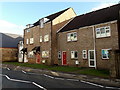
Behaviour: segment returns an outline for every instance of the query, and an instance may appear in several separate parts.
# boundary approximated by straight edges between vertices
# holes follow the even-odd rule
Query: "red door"
[[[62,53],[62,65],[66,65],[67,64],[66,57],[66,52],[64,50]]]
[[[40,63],[40,54],[37,54],[36,57],[36,63]]]

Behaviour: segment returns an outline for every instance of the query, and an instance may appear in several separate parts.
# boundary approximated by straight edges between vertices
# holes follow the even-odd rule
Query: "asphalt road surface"
[[[99,90],[104,89],[104,90],[108,89],[103,86],[88,82],[80,80],[72,79],[68,79],[59,77],[55,77],[44,74],[31,73],[29,72],[30,73],[23,71],[17,71],[11,70],[8,68],[5,69],[2,69],[2,73],[0,73],[0,77],[2,77],[2,88],[26,88],[26,89],[30,88],[28,89],[32,88],[33,90],[36,89],[44,90],[55,89],[61,88],[62,90],[62,88],[67,89],[80,89],[82,88],[90,90]]]

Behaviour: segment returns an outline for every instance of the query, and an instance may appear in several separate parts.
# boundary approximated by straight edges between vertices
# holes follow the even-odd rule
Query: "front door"
[[[67,59],[66,55],[66,51],[63,51],[62,54],[62,65],[66,65],[67,64],[66,57]]]
[[[95,51],[93,50],[89,50],[88,53],[89,65],[89,67],[96,67],[95,55]]]
[[[36,63],[40,63],[40,54],[36,54]]]

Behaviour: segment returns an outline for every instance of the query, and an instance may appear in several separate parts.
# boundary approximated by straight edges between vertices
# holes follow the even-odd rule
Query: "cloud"
[[[117,4],[115,3],[101,3],[100,5],[91,9],[91,11],[99,10],[100,9],[111,6]]]
[[[21,26],[15,24],[4,20],[0,20],[0,32],[4,33],[8,33],[17,34],[23,35],[23,30],[25,27],[21,25]]]

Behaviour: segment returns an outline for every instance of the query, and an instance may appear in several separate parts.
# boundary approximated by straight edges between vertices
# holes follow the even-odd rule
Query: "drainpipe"
[[[96,68],[96,44],[95,31],[95,26],[93,26],[93,40],[94,50],[94,54],[95,66],[95,70]]]
[[[53,60],[52,55],[52,20],[51,22],[51,28],[50,32],[51,40],[50,39],[51,45],[50,49],[51,53],[51,60],[50,65],[53,65],[53,61],[52,58]]]

